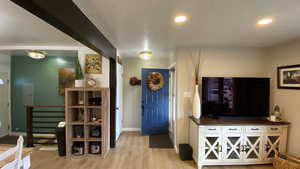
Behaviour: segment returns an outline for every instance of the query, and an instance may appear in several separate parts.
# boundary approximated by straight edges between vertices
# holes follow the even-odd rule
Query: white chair
[[[18,139],[16,147],[12,148],[1,154],[0,155],[0,161],[2,161],[15,154],[15,160],[7,164],[3,167],[0,169],[21,169],[21,168],[23,165],[22,154],[23,148],[23,144],[24,140],[22,136],[21,135]]]

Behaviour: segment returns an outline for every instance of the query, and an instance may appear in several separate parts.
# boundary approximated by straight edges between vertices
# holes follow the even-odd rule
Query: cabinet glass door
[[[248,134],[245,135],[245,140],[243,148],[244,156],[244,160],[251,160],[249,161],[256,160],[260,160],[262,155],[261,151],[262,143],[261,138],[262,138],[260,134],[255,135],[255,134],[250,135]]]
[[[265,151],[265,156],[267,159],[268,160],[272,160],[275,156],[280,150],[280,133],[276,134],[273,134],[266,136],[265,142],[264,153]]]
[[[224,156],[225,154],[224,160],[229,161],[235,160],[239,160],[242,159],[242,143],[243,143],[242,139],[242,135],[238,134],[227,134],[229,135],[225,135],[225,145]]]
[[[204,141],[205,147],[205,160],[220,160],[221,158],[222,147],[221,142],[220,136],[216,136],[213,135],[209,136],[205,136],[205,143]]]

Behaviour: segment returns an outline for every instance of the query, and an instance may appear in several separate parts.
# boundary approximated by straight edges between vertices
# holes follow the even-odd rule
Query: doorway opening
[[[9,98],[9,77],[8,73],[4,72],[0,72],[0,110],[0,137],[8,135],[10,131],[10,117]]]

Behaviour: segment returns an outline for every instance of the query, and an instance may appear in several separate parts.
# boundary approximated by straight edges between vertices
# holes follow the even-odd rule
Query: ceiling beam
[[[116,59],[117,52],[116,49],[110,42],[84,14],[76,5],[72,0],[10,0],[13,2],[55,27],[88,47],[97,52],[108,58]]]

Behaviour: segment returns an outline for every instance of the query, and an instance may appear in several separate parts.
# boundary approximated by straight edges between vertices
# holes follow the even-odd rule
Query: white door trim
[[[8,106],[7,110],[9,111],[7,111],[8,115],[8,120],[7,118],[8,122],[9,128],[6,134],[4,135],[9,134],[11,133],[12,126],[11,121],[11,94],[10,90],[11,86],[10,83],[11,85],[10,80],[10,72],[0,72],[0,75],[4,75],[6,78],[4,80],[6,84],[7,82],[7,91],[8,89],[7,93],[8,97],[7,99],[8,103],[7,101]],[[0,137],[3,136],[3,135],[0,135]]]

